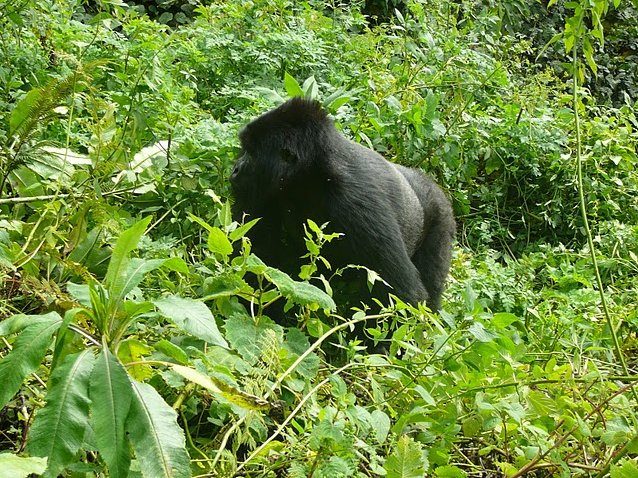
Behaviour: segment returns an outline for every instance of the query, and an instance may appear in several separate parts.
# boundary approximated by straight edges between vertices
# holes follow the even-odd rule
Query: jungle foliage
[[[589,0],[536,2],[487,0],[329,1],[254,0],[249,2],[0,0],[0,476],[223,477],[572,477],[638,477],[637,311],[638,273],[638,6],[632,1]],[[440,315],[396,301],[379,311],[367,304],[350,311],[332,299],[331,277],[319,273],[322,246],[340,231],[308,221],[306,263],[296,277],[282,273],[253,254],[246,236],[255,219],[232,220],[228,177],[238,152],[237,132],[251,119],[294,95],[320,100],[344,134],[402,164],[419,167],[435,177],[452,198],[459,230],[448,288]],[[380,347],[370,351],[348,331],[362,325]],[[285,327],[269,316],[281,303],[289,320]]]

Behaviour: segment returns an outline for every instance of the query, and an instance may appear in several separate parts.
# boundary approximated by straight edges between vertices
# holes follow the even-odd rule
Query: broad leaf
[[[128,283],[128,270],[130,259],[130,253],[136,248],[139,241],[151,220],[150,216],[139,221],[130,228],[122,233],[114,246],[113,250],[104,282],[109,292],[110,297],[114,300],[118,300],[124,295],[123,293]]]
[[[611,467],[611,472],[610,474],[611,478],[635,478],[638,474],[638,464],[634,461],[627,461],[619,466],[615,465]]]
[[[384,466],[387,472],[387,478],[423,478],[425,475],[425,465],[422,452],[420,447],[410,436],[403,435],[399,440],[393,453],[387,459]]]
[[[281,292],[285,297],[298,304],[307,306],[313,310],[320,308],[326,310],[334,310],[336,306],[335,302],[330,296],[320,289],[308,283],[304,282],[295,281],[282,271],[271,267],[266,268],[266,275],[269,279]]]
[[[52,336],[62,323],[62,319],[55,311],[45,315],[28,317],[34,322],[26,326],[14,343],[13,348],[0,362],[0,409],[6,405],[19,389],[25,377],[36,370],[40,365],[51,342]],[[21,321],[16,320],[12,326],[16,326]]]
[[[233,253],[233,248],[229,240],[226,235],[219,227],[214,227],[210,230],[207,243],[209,250],[222,256],[226,257]]]
[[[383,444],[387,438],[391,425],[390,419],[387,414],[380,410],[374,410],[371,414],[371,423],[373,428],[375,432],[375,438],[379,444]]]
[[[155,349],[163,353],[174,360],[180,364],[187,364],[189,360],[188,354],[180,347],[165,339],[158,341],[154,346]]]
[[[131,406],[132,388],[127,372],[118,360],[107,348],[103,347],[91,375],[90,395],[92,402],[92,424],[98,449],[109,469],[109,476],[127,478],[130,466],[130,459],[129,446],[125,431],[125,422]]]
[[[284,86],[288,96],[293,97],[303,97],[304,93],[301,87],[294,77],[293,77],[287,72],[285,72],[284,79]]]
[[[118,300],[125,297],[130,292],[141,282],[146,274],[169,263],[173,265],[179,264],[172,259],[176,258],[164,259],[157,259],[149,260],[137,258],[132,258],[128,264],[125,276],[122,277],[120,294],[117,298]]]
[[[67,356],[64,360],[54,371],[51,377],[45,405],[36,415],[33,426],[30,432],[27,450],[30,454],[37,456],[48,457],[47,476],[58,476],[65,466],[73,462],[78,451],[83,442],[88,422],[90,401],[88,394],[89,381],[95,360],[92,350],[87,349],[79,353]]]
[[[34,325],[38,323],[49,323],[51,324],[60,322],[61,318],[57,312],[51,312],[43,315],[27,315],[21,314],[15,315],[1,321],[0,322],[0,336],[3,336],[20,332],[26,328]]]
[[[0,453],[0,476],[4,476],[14,478],[26,478],[32,474],[41,475],[45,471],[47,464],[46,458],[35,457],[25,458],[17,456],[11,453],[3,453]]]
[[[164,298],[153,301],[162,314],[181,328],[191,334],[206,341],[211,344],[228,348],[228,344],[219,331],[213,315],[207,306],[202,302],[195,300],[172,295]]]
[[[234,316],[226,320],[225,326],[226,336],[234,349],[238,351],[244,360],[246,360],[249,364],[254,365],[261,355],[264,347],[264,339],[268,333],[274,333],[278,336],[283,336],[283,328],[263,316],[257,324],[249,317]]]
[[[184,433],[177,423],[177,414],[151,386],[131,380],[133,392],[133,398],[129,415],[126,424],[126,429],[134,449],[141,470],[145,478],[173,478],[190,477],[189,457],[186,451]]]

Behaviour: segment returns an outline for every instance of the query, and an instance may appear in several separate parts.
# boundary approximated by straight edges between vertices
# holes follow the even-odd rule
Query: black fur
[[[392,293],[412,304],[425,300],[432,310],[439,310],[445,280],[448,273],[455,225],[451,206],[441,189],[428,177],[418,170],[391,163],[375,152],[351,141],[338,132],[318,102],[295,98],[255,119],[239,133],[243,154],[236,163],[231,176],[235,200],[235,212],[240,218],[243,213],[262,218],[249,234],[255,253],[267,263],[294,275],[299,271],[299,257],[305,253],[303,225],[308,217],[319,224],[329,221],[331,230],[344,233],[344,237],[326,245],[321,252],[335,268],[351,264],[363,265],[378,272],[393,288]],[[375,285],[375,296],[383,298],[381,293]]]

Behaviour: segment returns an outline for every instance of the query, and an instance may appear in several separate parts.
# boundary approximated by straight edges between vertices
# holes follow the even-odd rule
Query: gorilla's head
[[[254,120],[240,131],[241,154],[234,167],[230,179],[235,197],[245,206],[256,205],[255,201],[271,200],[286,194],[291,187],[297,187],[319,175],[322,164],[320,158],[325,156],[324,145],[329,143],[325,138],[334,127],[319,103],[299,98],[294,98]]]

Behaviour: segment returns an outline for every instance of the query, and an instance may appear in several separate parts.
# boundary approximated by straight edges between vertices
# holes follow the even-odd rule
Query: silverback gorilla
[[[450,204],[441,189],[428,177],[418,170],[391,163],[377,153],[346,138],[337,130],[318,102],[295,98],[251,121],[239,134],[243,153],[235,165],[230,178],[235,199],[234,212],[240,218],[242,213],[262,218],[249,233],[255,253],[268,264],[294,275],[299,272],[300,258],[305,253],[303,224],[309,218],[320,224],[329,222],[332,230],[344,233],[343,237],[324,246],[322,254],[334,268],[351,264],[362,265],[377,272],[392,288],[392,293],[413,305],[423,300],[433,310],[439,310],[445,281],[449,268],[455,224]],[[383,299],[383,295],[375,284],[374,296]]]

